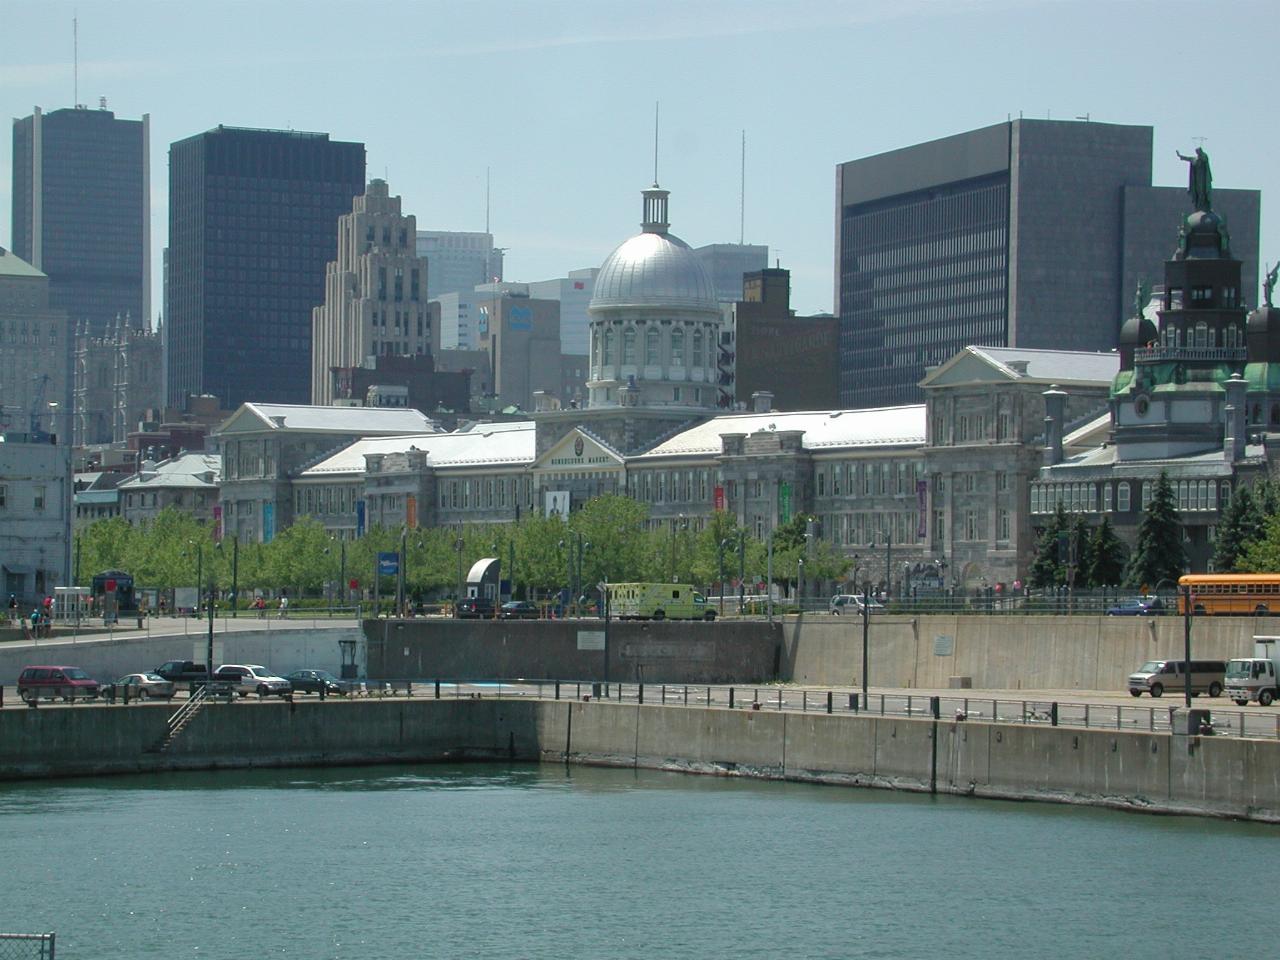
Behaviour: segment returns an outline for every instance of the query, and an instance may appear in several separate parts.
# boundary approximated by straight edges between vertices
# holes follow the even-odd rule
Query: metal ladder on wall
[[[208,683],[199,687],[197,691],[176,711],[167,720],[166,733],[150,752],[164,753],[177,738],[193,718],[210,700]]]

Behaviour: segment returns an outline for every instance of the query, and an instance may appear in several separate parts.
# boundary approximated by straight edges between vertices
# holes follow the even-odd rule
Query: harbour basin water
[[[1221,956],[1229,916],[1257,892],[1263,866],[1280,836],[1275,827],[1054,806],[626,770],[525,765],[421,766],[193,773],[0,785],[0,930],[57,931],[59,957],[368,958],[459,957],[775,958],[1161,958]]]

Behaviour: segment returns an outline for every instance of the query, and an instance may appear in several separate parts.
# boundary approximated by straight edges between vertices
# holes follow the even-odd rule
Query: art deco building
[[[312,342],[311,403],[328,406],[335,400],[334,371],[372,364],[372,358],[383,356],[420,356],[439,352],[438,331],[433,331],[426,295],[429,262],[415,252],[415,217],[401,213],[401,197],[391,197],[385,180],[371,180],[364,195],[354,198],[351,212],[338,219],[337,257],[326,266],[324,303],[312,311]]]

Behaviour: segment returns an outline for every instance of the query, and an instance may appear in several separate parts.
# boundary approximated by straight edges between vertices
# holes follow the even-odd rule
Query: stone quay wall
[[[895,789],[981,797],[1062,802],[1139,811],[1203,815],[1280,822],[1280,742],[873,716],[778,713],[741,709],[488,698],[484,699],[393,699],[217,704],[204,708],[165,752],[157,751],[170,709],[165,705],[95,706],[0,711],[0,779],[81,776],[170,770],[484,760],[509,760],[603,765]]]

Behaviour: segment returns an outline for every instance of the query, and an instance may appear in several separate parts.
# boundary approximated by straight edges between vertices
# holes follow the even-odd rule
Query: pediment
[[[574,428],[540,456],[534,465],[534,469],[563,470],[621,467],[624,463],[622,456],[579,428]]]
[[[1010,375],[1009,371],[994,363],[984,355],[966,350],[958,354],[950,360],[926,375],[921,382],[921,387],[934,387],[978,383],[1008,383],[1018,378]]]

